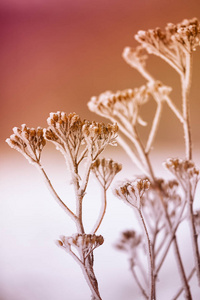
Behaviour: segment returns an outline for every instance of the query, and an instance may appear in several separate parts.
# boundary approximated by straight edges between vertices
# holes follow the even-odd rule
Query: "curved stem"
[[[149,300],[154,300],[155,298],[155,287],[153,267],[153,263],[152,248],[151,243],[148,232],[144,219],[142,213],[140,209],[137,209],[138,212],[141,220],[142,221],[143,229],[145,234],[146,242],[147,250],[148,248],[147,254],[148,264],[150,277],[149,288]]]
[[[38,169],[42,175],[48,188],[56,201],[61,207],[73,220],[77,221],[78,218],[77,217],[66,205],[61,199],[56,192],[53,186],[44,169],[40,163],[39,163],[36,165]]]
[[[92,229],[92,234],[95,234],[99,228],[101,224],[106,212],[107,203],[107,199],[106,190],[104,186],[103,189],[102,206],[99,217],[95,226],[93,230]]]

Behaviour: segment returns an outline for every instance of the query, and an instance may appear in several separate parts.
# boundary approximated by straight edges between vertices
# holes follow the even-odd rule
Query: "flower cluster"
[[[66,113],[57,111],[59,112],[55,113],[50,113],[50,117],[46,120],[49,126],[46,130],[45,133],[45,138],[50,141],[54,143],[56,146],[62,153],[69,152],[72,154],[72,157],[77,158],[78,151],[80,146],[83,139],[82,132],[82,122],[77,114],[73,113],[66,115]]]
[[[92,164],[91,168],[96,177],[102,186],[107,190],[111,183],[117,173],[121,171],[122,167],[122,165],[116,162],[115,163],[112,159],[108,159],[102,158],[104,159],[98,159]]]
[[[42,151],[46,143],[43,133],[44,130],[40,127],[36,129],[32,128],[28,128],[24,123],[20,128],[14,127],[13,130],[14,134],[11,135],[10,138],[6,139],[6,141],[10,147],[15,149],[18,151],[27,158],[30,163],[36,163],[40,162],[41,154]]]
[[[135,49],[128,47],[125,48],[122,55],[126,62],[132,67],[137,69],[144,68],[146,65],[146,61],[148,57],[147,53],[145,53],[145,49],[141,45],[135,48]]]
[[[77,163],[78,161],[83,159],[88,151],[93,160],[98,156],[100,152],[104,150],[105,146],[109,144],[114,144],[114,142],[118,128],[116,124],[112,125],[108,123],[107,127],[104,123],[90,122],[86,120],[82,121],[78,115],[74,113],[67,115],[63,112],[59,112],[55,113],[51,113],[49,118],[47,120],[49,126],[45,133],[45,138],[50,141],[54,143],[59,150],[65,155],[67,154],[73,161]],[[79,151],[81,145],[86,145],[79,158],[78,159]]]
[[[118,184],[119,187],[115,188],[114,192],[116,196],[125,201],[126,203],[139,209],[141,208],[141,199],[145,191],[149,189],[150,185],[150,183],[148,179],[135,179],[137,180],[125,182],[121,184]]]
[[[93,161],[95,160],[108,144],[112,145],[116,145],[116,141],[115,140],[117,136],[118,127],[116,123],[112,125],[113,124],[108,124],[107,127],[104,123],[100,123],[93,121],[94,122],[85,121],[83,126],[82,127],[82,132],[84,137],[84,141],[89,151]]]
[[[200,45],[200,26],[199,21],[195,18],[189,20],[184,20],[180,23],[176,24],[168,23],[163,32],[160,28],[158,28],[145,31],[139,31],[135,36],[136,40],[150,53],[160,56],[166,57],[170,62],[180,70],[184,72],[183,58],[186,53],[190,53],[196,49],[196,47]]]
[[[178,191],[179,187],[179,185],[177,181],[175,180],[161,180],[159,181],[160,189],[162,192],[164,197],[163,198],[165,204],[168,212],[169,217],[170,215],[171,220],[175,220],[178,213],[180,206],[181,208],[182,201],[181,197]]]
[[[200,26],[199,22],[197,18],[194,18],[190,20],[185,19],[180,23],[176,25],[169,23],[166,28],[167,32],[171,34],[172,41],[173,40],[179,43],[184,47],[186,51],[190,52],[196,50],[196,47],[200,45]]]
[[[195,167],[194,163],[190,160],[186,160],[178,159],[179,158],[174,159],[170,158],[164,164],[167,169],[175,176],[182,186],[184,190],[187,190],[188,187],[190,189],[194,199],[194,195],[196,188],[196,186],[200,178],[199,174],[199,170]]]
[[[123,122],[127,123],[127,120],[133,126],[135,126],[137,122],[144,126],[146,124],[144,122],[139,115],[139,110],[140,106],[144,104],[148,101],[149,97],[149,90],[147,85],[144,85],[139,88],[132,89],[128,89],[114,93],[110,91],[101,94],[97,97],[92,97],[88,105],[89,109],[94,112],[104,117],[111,119],[114,117],[119,118]]]
[[[104,240],[103,236],[100,235],[98,236],[94,234],[78,234],[78,233],[69,237],[65,236],[62,236],[60,240],[58,240],[58,242],[59,246],[60,246],[67,250],[71,250],[71,246],[73,246],[79,250],[81,251],[81,253],[91,252],[92,251],[103,244]]]
[[[142,243],[142,236],[135,231],[133,230],[127,230],[121,233],[121,235],[120,240],[118,242],[115,246],[117,249],[125,251],[129,253],[132,253],[135,248]]]

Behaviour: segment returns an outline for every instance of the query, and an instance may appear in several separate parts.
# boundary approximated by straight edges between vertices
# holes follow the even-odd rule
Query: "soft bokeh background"
[[[62,110],[68,112],[76,111],[82,118],[101,119],[88,111],[87,104],[90,97],[105,91],[137,87],[144,83],[143,78],[123,61],[121,54],[125,46],[137,46],[133,36],[138,30],[153,28],[157,26],[163,27],[169,22],[179,22],[185,18],[200,17],[200,1],[170,0],[69,0],[1,0],[0,5],[0,72],[1,138],[0,142],[1,158],[1,183],[0,221],[1,229],[0,272],[0,300],[39,300],[44,299],[53,300],[61,298],[72,300],[89,299],[89,291],[77,264],[52,242],[61,234],[69,235],[73,233],[74,227],[56,205],[35,171],[17,152],[10,149],[4,141],[11,133],[11,128],[25,123],[29,126],[46,126],[46,119],[51,111]],[[121,230],[133,227],[133,215],[127,207],[114,198],[111,193],[107,216],[100,232],[106,239],[105,246],[96,250],[96,261],[95,268],[99,281],[103,299],[113,300],[132,299],[135,292],[135,300],[140,298],[134,287],[125,256],[115,251],[112,246]],[[183,145],[182,129],[173,115],[166,107],[160,126],[152,157],[155,161],[158,172],[163,173],[159,165],[168,156],[177,156]],[[193,77],[191,96],[191,107],[194,153],[195,158],[199,163],[199,76],[200,62],[199,49],[194,55]],[[67,201],[71,198],[71,191],[66,188],[65,170],[62,157],[49,145],[44,154],[44,162],[59,191]],[[148,67],[154,76],[173,88],[172,97],[180,107],[180,86],[177,74],[157,58],[150,57]],[[124,164],[123,172],[117,178],[123,178],[134,173],[134,169],[130,168],[130,162],[119,148],[106,153]],[[163,299],[170,299],[170,287],[178,284],[171,275],[170,270],[166,268],[163,272],[168,282],[160,282],[160,294]],[[87,214],[88,226],[93,220],[93,211],[98,210],[98,204],[94,205],[93,197],[94,186],[92,182],[88,202]],[[144,119],[148,119],[150,112],[149,108],[144,113]],[[186,255],[189,249],[185,249]]]

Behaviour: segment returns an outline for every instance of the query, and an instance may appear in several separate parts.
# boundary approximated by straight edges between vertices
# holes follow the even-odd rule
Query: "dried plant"
[[[119,142],[129,156],[142,173],[139,177],[139,181],[148,179],[150,183],[149,189],[140,196],[133,186],[131,181],[119,184],[114,193],[141,213],[142,227],[146,228],[144,236],[149,242],[146,253],[150,263],[151,269],[148,280],[150,284],[146,286],[145,277],[138,277],[134,270],[133,275],[144,297],[150,299],[156,299],[156,280],[169,252],[172,243],[182,285],[173,299],[177,299],[183,292],[186,299],[192,299],[192,292],[189,282],[195,272],[197,276],[198,284],[200,286],[200,255],[198,241],[199,212],[194,212],[194,203],[197,184],[199,180],[199,171],[192,160],[192,144],[190,122],[189,93],[191,82],[192,54],[200,44],[200,22],[194,18],[190,20],[184,20],[178,24],[167,24],[165,31],[159,28],[145,31],[139,31],[134,38],[141,44],[134,49],[126,47],[123,52],[123,57],[128,64],[139,72],[147,82],[143,87],[114,92],[108,91],[92,98],[88,104],[90,110],[119,124]],[[166,103],[183,126],[185,145],[185,159],[168,159],[164,166],[175,176],[175,180],[167,181],[156,177],[149,155],[159,126],[159,122],[162,115],[164,102]],[[147,70],[146,63],[149,54],[153,54],[159,57],[169,64],[180,76],[182,92],[182,111],[179,110],[170,96],[172,88],[165,85],[153,77]],[[187,277],[177,238],[177,230],[184,220],[188,220],[191,230],[191,240],[193,247],[194,266]],[[148,102],[150,97],[154,99],[157,107],[150,127],[146,140],[140,139],[139,125],[146,126],[146,122],[142,121],[140,108]],[[131,247],[138,248],[138,244],[133,241],[138,234],[131,231],[132,235],[125,232],[118,248],[124,250]],[[132,255],[130,260],[132,269],[132,264],[135,260],[134,256],[137,250],[129,251]]]
[[[180,288],[174,292],[173,300],[178,299],[184,292],[184,298],[191,300],[193,292],[190,282],[191,278],[196,274],[197,283],[200,287],[200,251],[198,241],[200,230],[200,209],[194,210],[197,186],[200,178],[198,168],[192,160],[192,143],[190,123],[189,93],[191,84],[192,54],[200,44],[200,22],[195,18],[189,20],[184,20],[176,25],[169,23],[163,31],[159,28],[138,32],[134,37],[140,44],[134,49],[126,47],[123,52],[123,57],[128,64],[139,72],[144,78],[146,82],[141,87],[114,92],[108,91],[92,98],[88,104],[90,110],[110,120],[113,124],[98,123],[80,119],[78,115],[74,113],[67,115],[63,112],[51,113],[47,120],[48,126],[45,130],[41,128],[33,129],[24,125],[20,128],[13,128],[14,133],[6,140],[9,145],[21,153],[31,163],[36,166],[44,178],[50,191],[57,202],[76,224],[77,232],[71,236],[61,236],[57,244],[74,258],[81,268],[92,293],[92,299],[96,300],[101,298],[96,277],[94,273],[94,260],[93,253],[95,249],[103,244],[104,240],[101,235],[96,235],[106,213],[107,201],[107,191],[117,173],[121,170],[122,166],[111,159],[100,159],[99,156],[108,145],[115,145],[118,129],[119,129],[118,143],[122,146],[133,162],[142,173],[132,180],[128,179],[117,183],[114,189],[115,196],[121,199],[133,209],[141,226],[141,231],[131,230],[124,231],[115,247],[129,254],[130,269],[137,285],[145,299],[153,300],[157,299],[157,279],[161,280],[160,272],[169,254],[169,250],[173,247],[175,259],[181,283]],[[164,108],[165,102],[181,123],[183,127],[185,146],[185,158],[168,158],[164,164],[165,168],[170,172],[173,178],[169,180],[157,177],[150,155]],[[63,155],[74,187],[76,204],[75,213],[66,205],[58,195],[45,171],[41,161],[41,154],[47,140],[52,142]],[[182,92],[182,110],[179,110],[170,95],[172,89],[153,77],[147,69],[146,62],[150,54],[154,54],[162,59],[179,74]],[[89,234],[85,232],[83,216],[83,201],[92,171],[102,189],[102,207],[93,228]],[[193,248],[193,264],[188,274],[187,273],[178,240],[178,229],[184,223],[189,225],[191,232],[191,241]],[[156,102],[156,109],[150,127],[141,116],[141,108],[145,106],[151,98]],[[146,140],[140,137],[140,126],[146,126],[147,132]],[[84,162],[84,170],[80,173],[80,166]]]
[[[105,213],[105,209],[98,220],[95,229],[90,235],[85,232],[83,218],[83,199],[85,195],[91,170],[95,170],[99,171],[99,165],[102,165],[103,175],[103,183],[105,203],[106,203],[106,192],[116,174],[121,170],[121,166],[111,160],[109,161],[104,159],[100,162],[98,158],[107,145],[114,145],[118,128],[116,124],[115,125],[86,121],[82,121],[78,115],[74,113],[67,115],[63,112],[51,113],[49,118],[47,119],[48,129],[42,129],[39,127],[36,129],[28,128],[25,124],[21,128],[13,128],[14,134],[9,137],[6,141],[11,147],[17,150],[28,159],[28,161],[36,166],[44,178],[47,185],[57,202],[72,219],[76,223],[77,233],[70,237],[62,236],[57,244],[73,257],[79,264],[84,274],[92,293],[92,299],[101,299],[95,274],[93,268],[93,253],[94,249],[102,245],[104,241],[103,237],[95,234],[101,223]],[[75,192],[76,204],[76,212],[73,212],[62,200],[58,195],[53,186],[41,163],[41,153],[47,141],[54,143],[56,147],[63,155],[70,173]],[[85,162],[84,173],[80,176],[80,163]],[[75,253],[72,249],[76,249]]]

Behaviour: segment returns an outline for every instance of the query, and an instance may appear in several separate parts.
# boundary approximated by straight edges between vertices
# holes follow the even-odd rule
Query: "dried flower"
[[[89,156],[93,160],[95,160],[108,144],[114,145],[115,141],[116,135],[118,128],[116,124],[113,125],[109,124],[107,126],[103,123],[99,123],[94,121],[92,122],[86,120],[82,121],[78,115],[74,113],[67,115],[63,112],[59,112],[55,113],[51,113],[49,118],[47,120],[49,126],[45,133],[45,138],[50,141],[54,143],[59,150],[71,160],[76,163],[82,160],[84,157]],[[85,147],[79,156],[79,152],[81,145]]]
[[[115,140],[117,136],[118,127],[116,123],[112,125],[113,124],[108,124],[107,126],[103,123],[99,123],[94,121],[92,122],[86,121],[82,127],[82,131],[86,145],[91,156],[93,161],[97,158],[99,154],[103,151],[108,144],[109,144],[113,146],[117,145]]]
[[[102,158],[104,159],[98,159],[92,164],[91,168],[95,175],[98,180],[103,187],[107,190],[114,178],[117,173],[121,171],[122,167],[122,165],[116,162],[115,163],[112,159],[108,159]]]
[[[26,157],[30,163],[36,163],[40,162],[41,154],[42,151],[46,143],[46,142],[43,135],[43,130],[40,126],[36,129],[32,128],[28,128],[24,123],[21,128],[14,127],[13,130],[14,134],[11,135],[10,138],[6,139],[6,141],[10,147],[15,149],[20,152],[20,153]]]
[[[139,209],[141,208],[141,199],[145,191],[149,189],[150,183],[148,179],[137,179],[131,182],[129,181],[127,181],[124,183],[118,183],[118,187],[114,189],[114,192],[116,196],[123,200],[127,203]]]
[[[135,36],[136,39],[150,54],[154,54],[168,60],[168,62],[172,64],[178,72],[183,72],[186,65],[185,58],[185,54],[190,53],[196,49],[196,47],[200,45],[200,38],[199,40],[200,32],[200,26],[199,21],[195,18],[189,20],[184,20],[176,25],[169,23],[163,32],[160,28],[158,28],[145,31],[139,31]]]
[[[70,113],[69,115],[66,115],[66,113],[57,111],[59,112],[55,113],[50,113],[50,117],[46,120],[49,126],[46,130],[45,133],[45,138],[49,141],[53,142],[60,151],[64,154],[69,151],[73,158],[77,159],[78,150],[79,150],[81,143],[83,139],[82,132],[82,126],[83,124],[78,115],[74,113]]]
[[[139,110],[140,106],[144,104],[148,101],[149,97],[149,93],[148,86],[144,85],[139,88],[132,89],[128,89],[114,93],[110,91],[103,93],[98,97],[92,97],[88,105],[89,109],[94,112],[95,112],[104,117],[112,119],[112,117],[117,117],[123,122],[124,120],[127,124],[127,120],[131,125],[131,126],[135,126],[138,121],[142,126],[146,124],[139,115]]]
[[[174,159],[170,158],[164,164],[164,165],[178,180],[182,186],[184,190],[187,190],[188,186],[189,183],[191,191],[194,199],[194,195],[196,188],[196,186],[200,178],[199,175],[199,170],[195,167],[194,163],[190,160]]]
[[[100,235],[98,236],[94,234],[78,234],[78,233],[69,237],[65,236],[61,236],[61,238],[58,242],[59,246],[63,247],[64,248],[68,251],[69,250],[71,250],[71,246],[73,246],[79,250],[82,252],[80,253],[88,253],[92,251],[96,248],[103,244],[104,241],[103,236]]]
[[[127,230],[123,232],[122,232],[119,240],[115,246],[117,249],[125,251],[132,254],[135,248],[141,244],[142,242],[142,236],[135,231],[133,230]]]
[[[139,69],[142,67],[143,69],[146,65],[146,61],[148,57],[149,56],[145,53],[145,49],[141,45],[135,48],[135,49],[128,47],[125,48],[122,55],[126,62],[134,68]]]

